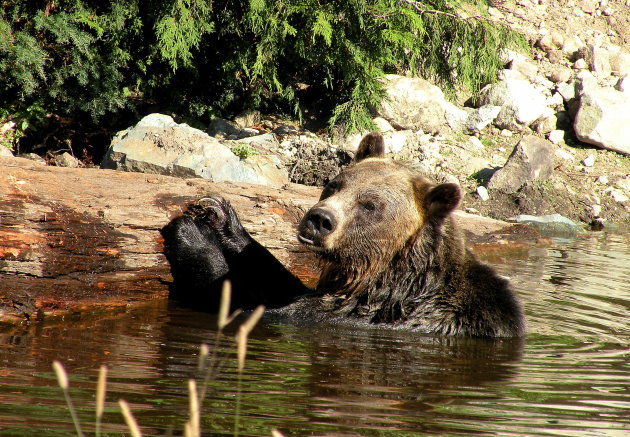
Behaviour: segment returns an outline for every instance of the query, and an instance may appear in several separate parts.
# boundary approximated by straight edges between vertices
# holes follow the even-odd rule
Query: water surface
[[[550,248],[534,248],[517,256],[487,258],[488,262],[511,279],[524,305],[529,333],[524,339],[495,341],[424,336],[411,332],[372,328],[302,325],[265,318],[252,334],[247,364],[240,379],[236,370],[233,331],[217,338],[215,318],[161,301],[126,313],[86,316],[13,329],[0,334],[0,436],[59,436],[76,435],[50,365],[53,359],[61,360],[71,374],[71,393],[86,432],[93,432],[94,396],[98,367],[106,363],[110,373],[104,430],[105,435],[129,435],[116,404],[121,397],[129,401],[145,435],[179,435],[187,418],[187,379],[197,376],[199,343],[214,344],[223,365],[216,379],[211,382],[203,407],[202,428],[204,435],[233,435],[235,425],[240,435],[269,435],[274,427],[287,435],[381,436],[498,434],[509,435],[630,436],[630,235],[601,233],[557,242]]]

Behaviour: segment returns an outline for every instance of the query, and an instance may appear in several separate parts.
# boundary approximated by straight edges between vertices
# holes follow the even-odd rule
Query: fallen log
[[[204,179],[180,179],[167,176],[96,169],[52,167],[24,159],[0,157],[0,322],[17,323],[49,316],[123,308],[131,304],[168,296],[169,267],[162,253],[162,242],[159,230],[173,217],[181,213],[191,201],[213,194],[222,195],[233,204],[248,231],[305,282],[314,283],[318,275],[314,256],[300,246],[295,237],[295,228],[302,215],[319,197],[320,188],[289,184],[279,190],[263,186],[227,182],[212,183]],[[462,223],[465,229],[478,236],[504,228],[506,223],[466,215]]]

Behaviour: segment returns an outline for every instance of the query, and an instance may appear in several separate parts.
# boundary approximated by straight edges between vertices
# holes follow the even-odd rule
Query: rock
[[[589,54],[586,58],[586,61],[589,63],[591,71],[600,77],[606,77],[610,75],[612,71],[610,63],[609,53],[605,48],[593,46],[588,46]]]
[[[526,80],[514,79],[509,79],[488,85],[481,90],[480,95],[480,101],[481,105],[490,105],[501,106],[501,109],[493,124],[502,129],[508,129],[512,131],[519,131],[541,117],[547,116],[553,113],[551,109],[547,107],[545,96]]]
[[[549,80],[555,83],[560,83],[567,82],[571,79],[572,75],[572,71],[568,68],[556,65],[552,70],[547,76]]]
[[[573,66],[574,69],[579,70],[583,70],[588,68],[588,64],[587,61],[582,58],[580,58],[576,60]]]
[[[534,122],[531,127],[536,132],[540,134],[546,134],[556,129],[557,125],[557,119],[554,113],[550,115],[539,119]]]
[[[490,199],[488,192],[486,188],[482,186],[478,186],[476,189],[476,192],[482,201],[486,201]]]
[[[491,105],[484,105],[468,113],[468,115],[464,123],[463,128],[464,132],[470,134],[482,131],[487,126],[495,120],[501,110],[501,106]]]
[[[582,164],[587,167],[591,167],[593,166],[595,162],[595,158],[594,155],[590,154],[583,161],[582,159]]]
[[[212,136],[219,136],[225,138],[229,137],[231,135],[238,135],[241,130],[236,124],[227,120],[218,117],[211,120],[208,129],[209,134]]]
[[[599,217],[601,214],[602,209],[601,205],[595,204],[590,206],[594,217]]]
[[[12,151],[7,147],[0,145],[0,156],[11,157],[13,157],[14,156]]]
[[[460,131],[465,130],[465,123],[469,116],[470,108],[461,109],[455,105],[450,102],[445,102],[444,107],[444,117],[448,126],[449,126],[451,130],[459,132]]]
[[[214,118],[210,123],[208,130],[210,134],[215,137],[236,140],[258,135],[259,130],[246,127],[240,127],[237,123],[219,118]]]
[[[630,75],[630,54],[619,50],[610,55],[610,64],[612,72],[615,76],[623,77],[624,76]]]
[[[486,186],[490,189],[496,190],[507,193],[511,193],[516,191],[526,183],[538,180],[545,180],[550,177],[553,169],[554,147],[549,141],[530,135],[522,138],[512,152],[503,168],[496,171]]]
[[[554,144],[558,144],[562,141],[564,140],[565,132],[566,131],[560,130],[552,130],[552,131],[548,133],[548,138],[550,142]]]
[[[474,136],[470,136],[468,139],[468,143],[473,146],[474,149],[483,150],[484,148],[484,146],[480,139]]]
[[[607,176],[606,175],[602,175],[598,177],[596,181],[597,182],[603,185],[607,185],[609,182],[609,180]]]
[[[243,129],[259,124],[261,121],[261,115],[259,111],[246,111],[234,118],[234,123],[239,127]]]
[[[399,153],[404,150],[407,145],[409,141],[410,136],[413,135],[411,131],[389,131],[384,136],[384,140],[386,148],[386,153]]]
[[[618,80],[615,86],[615,89],[621,92],[626,93],[630,93],[630,76],[624,76]]]
[[[291,134],[294,135],[298,133],[297,129],[293,126],[288,124],[283,124],[273,129],[273,134],[282,136]]]
[[[375,117],[372,121],[375,123],[378,130],[383,133],[389,132],[394,130],[394,129],[388,121],[381,117]]]
[[[47,164],[46,160],[42,157],[35,153],[23,153],[16,156],[27,159],[36,162],[40,164],[47,165]]]
[[[77,168],[82,166],[81,162],[76,158],[69,153],[65,152],[61,154],[54,157],[52,161],[53,161],[54,165],[62,167]]]
[[[553,214],[542,216],[520,215],[508,219],[508,221],[517,223],[526,224],[536,228],[539,232],[546,233],[560,233],[577,234],[583,230],[581,227],[571,220],[559,214]]]
[[[628,126],[630,126],[630,94],[618,91],[613,88],[602,88],[596,85],[582,83],[581,87],[579,104],[573,126],[577,137],[580,141],[624,154],[630,154],[630,143],[628,133]]]
[[[538,73],[538,69],[535,65],[528,61],[524,59],[513,59],[509,64],[508,68],[519,72],[531,82],[534,82]]]
[[[446,128],[445,117],[445,107],[447,103],[441,90],[430,82],[418,77],[413,78],[390,74],[385,76],[386,96],[381,107],[377,112],[379,116],[405,129],[420,129],[425,132],[436,133]]]
[[[596,1],[592,0],[582,0],[578,2],[582,11],[587,14],[593,15],[597,9],[597,5]]]
[[[629,197],[620,190],[616,189],[610,189],[610,194],[615,202],[622,203],[627,202],[629,199],[630,201]]]
[[[565,39],[561,47],[562,51],[565,55],[571,59],[575,57],[581,47],[585,46],[584,45],[581,39],[577,36],[573,36]]]
[[[102,162],[102,167],[120,170],[169,175],[181,177],[202,177],[215,182],[226,181],[243,182],[280,187],[288,182],[288,173],[277,156],[253,154],[243,159],[235,155],[228,147],[201,131],[184,124],[176,124],[171,117],[159,114],[151,114],[140,121],[136,126],[121,132],[115,137]],[[251,137],[259,140],[273,138],[272,134],[265,136]]]

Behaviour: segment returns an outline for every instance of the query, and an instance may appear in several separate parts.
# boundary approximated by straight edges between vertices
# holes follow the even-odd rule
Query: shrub
[[[0,20],[0,105],[3,121],[39,116],[30,126],[44,121],[40,114],[86,120],[113,128],[131,124],[136,117],[149,109],[207,120],[214,115],[230,116],[246,109],[290,111],[302,119],[305,107],[316,107],[329,123],[350,131],[371,126],[370,111],[380,103],[385,89],[379,79],[387,72],[418,74],[441,84],[447,91],[462,87],[474,94],[482,84],[494,80],[500,64],[498,54],[503,47],[523,44],[524,40],[502,25],[489,21],[481,12],[484,1],[430,0],[283,0],[161,0],[154,2],[123,0],[101,2],[94,0],[60,0],[53,2],[29,2],[6,0]]]

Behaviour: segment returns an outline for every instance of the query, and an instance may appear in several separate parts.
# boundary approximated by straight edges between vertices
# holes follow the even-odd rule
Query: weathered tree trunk
[[[231,201],[248,231],[303,280],[314,282],[318,274],[315,257],[300,246],[295,237],[295,227],[304,212],[317,201],[319,188],[290,184],[280,190],[262,186],[234,183],[212,183],[203,179],[179,179],[166,176],[95,169],[77,169],[46,166],[26,159],[0,157],[0,322],[17,322],[40,317],[123,307],[135,302],[168,296],[169,267],[162,253],[162,243],[159,231],[171,218],[183,211],[188,203],[203,196],[218,194]],[[480,235],[506,226],[502,221],[465,221],[463,227]]]
[[[121,307],[137,301],[167,296],[170,277],[168,264],[162,254],[162,244],[159,230],[173,217],[183,211],[189,202],[210,194],[219,194],[231,201],[248,230],[295,273],[304,278],[316,276],[314,257],[301,248],[295,237],[295,225],[305,210],[317,200],[318,188],[290,185],[281,190],[260,186],[232,183],[212,183],[203,179],[184,180],[166,176],[93,169],[77,169],[46,166],[20,158],[0,158],[0,321],[17,321],[44,315]]]

